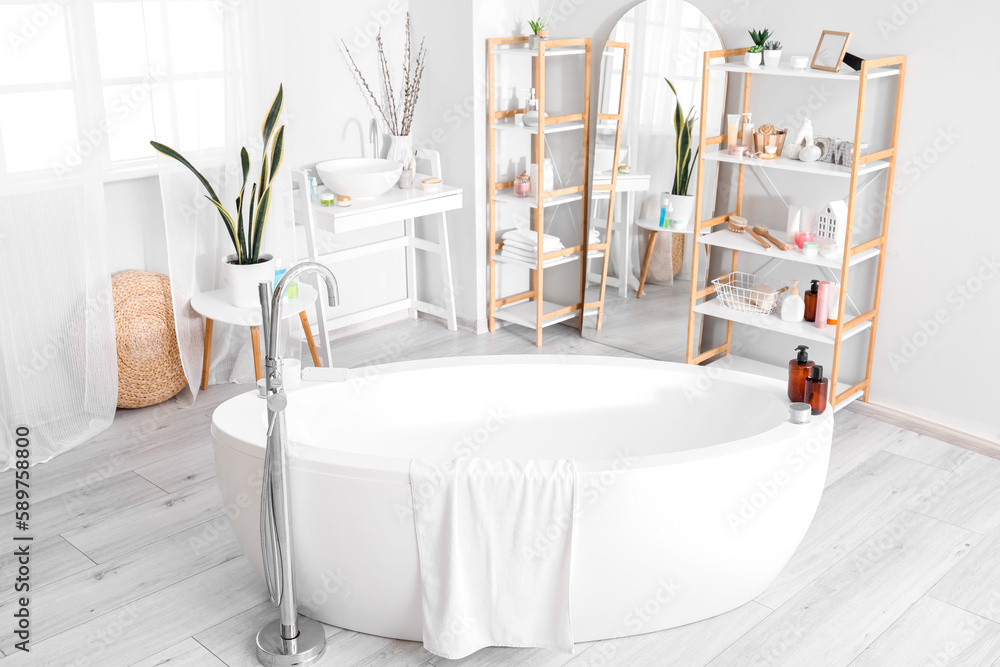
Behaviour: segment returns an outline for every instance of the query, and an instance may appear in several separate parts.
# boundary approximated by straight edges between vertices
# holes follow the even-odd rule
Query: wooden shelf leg
[[[214,323],[212,319],[206,318],[204,341],[204,346],[203,365],[200,390],[206,390],[208,386],[211,355],[213,328]]]
[[[260,346],[259,327],[250,327],[251,333],[253,355],[256,380],[260,380],[263,377],[262,372],[262,367]]]
[[[649,232],[650,236],[643,262],[639,285],[637,290],[636,299],[641,298],[645,283],[647,278],[647,274],[651,260],[656,240],[658,236],[658,232]]]
[[[303,327],[308,346],[313,360],[314,367],[321,367],[321,361],[318,353],[306,310],[304,310],[299,313],[300,320]]]

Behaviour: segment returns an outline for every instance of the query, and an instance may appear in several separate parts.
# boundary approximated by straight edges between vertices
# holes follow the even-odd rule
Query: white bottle
[[[754,125],[752,119],[752,112],[748,112],[744,114],[744,119],[742,128],[743,136],[743,144],[749,148],[749,153],[754,154],[754,139],[753,141]]]
[[[802,322],[804,318],[804,311],[805,309],[804,302],[797,289],[797,281],[794,280],[790,292],[784,299],[781,306],[781,320],[789,322]]]

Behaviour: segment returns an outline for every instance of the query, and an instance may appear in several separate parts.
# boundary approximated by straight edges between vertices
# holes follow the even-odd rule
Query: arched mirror
[[[659,360],[684,361],[691,280],[691,252],[706,252],[693,241],[693,203],[695,191],[704,52],[723,49],[721,38],[710,19],[693,4],[680,0],[646,0],[627,11],[613,29],[600,62],[598,118],[593,165],[595,193],[590,222],[591,243],[607,239],[608,193],[597,190],[600,184],[611,184],[613,172],[618,170],[603,317],[599,331],[589,317],[583,335],[587,338]],[[726,76],[720,72],[710,77],[705,133],[710,136],[720,135],[725,108]],[[688,177],[677,173],[678,134],[675,130],[675,111],[678,104],[691,129]],[[706,163],[702,218],[712,217],[716,199],[717,163]],[[587,303],[598,301],[603,258],[593,256],[588,263]],[[687,200],[663,196],[673,194],[687,195]],[[616,137],[619,144],[617,164],[614,160]],[[622,111],[620,135],[616,116]],[[705,275],[692,277],[700,286]]]

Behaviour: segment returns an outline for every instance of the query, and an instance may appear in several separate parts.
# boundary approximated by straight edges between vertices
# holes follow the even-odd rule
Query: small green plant
[[[749,54],[750,53],[758,53],[762,52],[763,48],[762,46],[758,45],[754,45],[748,49]]]
[[[764,45],[764,50],[778,51],[782,50],[782,45],[779,41],[771,40]]]
[[[225,208],[208,180],[185,158],[177,151],[161,143],[154,141],[149,142],[156,151],[181,163],[196,176],[209,194],[204,196],[215,206],[223,220],[236,252],[237,264],[244,265],[259,263],[261,242],[268,213],[271,194],[271,184],[282,162],[284,126],[280,127],[274,132],[283,105],[283,89],[281,84],[262,125],[263,150],[259,183],[254,183],[250,193],[247,224],[244,228],[245,189],[250,168],[250,158],[247,149],[243,147],[240,153],[243,183],[236,204],[237,215],[235,219]]]
[[[545,21],[540,17],[535,20],[528,20],[529,26],[532,29],[533,33],[537,35],[539,31],[544,30],[545,26]]]
[[[693,114],[694,105],[685,118],[676,89],[670,80],[665,78],[677,100],[674,112],[674,126],[676,137],[676,153],[675,174],[671,194],[680,195],[687,195],[693,166],[696,162],[698,150],[696,147],[693,156],[691,150],[693,139],[693,126],[696,118]]]
[[[754,53],[762,51],[767,41],[772,35],[771,31],[768,29],[764,29],[760,31],[754,30],[748,31],[755,46],[760,47],[755,51],[751,49]]]

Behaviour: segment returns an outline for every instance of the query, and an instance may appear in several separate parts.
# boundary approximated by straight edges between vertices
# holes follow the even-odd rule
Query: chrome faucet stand
[[[268,667],[304,666],[314,664],[324,653],[326,644],[323,626],[317,621],[298,614],[294,581],[293,536],[290,504],[287,430],[284,411],[287,406],[287,398],[283,388],[282,368],[279,356],[278,332],[281,319],[282,295],[292,281],[305,272],[317,272],[326,282],[329,304],[334,307],[340,302],[336,279],[328,267],[314,262],[303,262],[289,269],[281,279],[272,294],[268,281],[259,284],[265,352],[265,378],[268,424],[267,439],[262,486],[260,529],[264,571],[271,602],[279,608],[279,618],[266,624],[258,633],[256,639],[256,656],[261,665]]]

